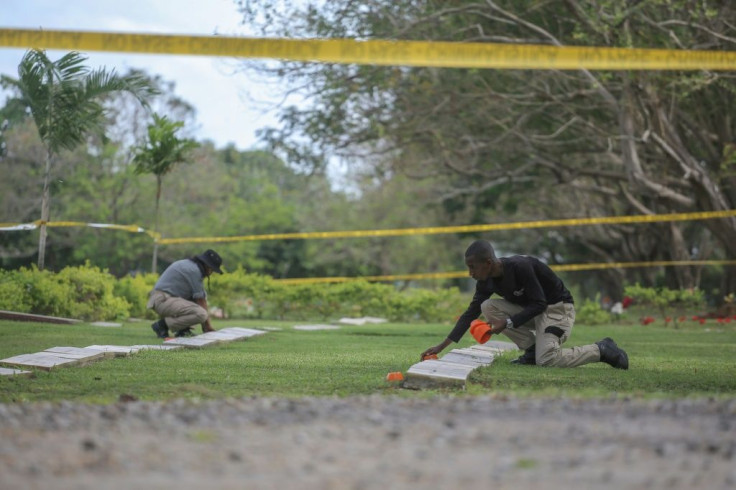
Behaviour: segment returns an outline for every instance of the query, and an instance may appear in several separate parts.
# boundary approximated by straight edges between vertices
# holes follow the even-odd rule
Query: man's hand
[[[202,329],[203,333],[215,331],[211,324],[209,316],[206,321],[202,325]],[[194,300],[196,303],[207,311],[208,311],[208,304],[206,298],[199,298]]]
[[[423,361],[426,356],[431,355],[437,355],[449,345],[453,341],[449,339],[445,339],[443,342],[426,350],[421,354],[420,359]]]
[[[491,331],[492,335],[496,335],[500,333],[506,329],[506,321],[505,319],[503,320],[492,320],[488,322],[491,327]]]

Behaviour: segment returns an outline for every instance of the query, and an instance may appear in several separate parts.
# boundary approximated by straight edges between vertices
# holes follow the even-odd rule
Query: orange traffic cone
[[[472,321],[470,327],[470,331],[471,335],[475,338],[478,343],[484,344],[490,339],[491,335],[491,328],[489,324],[478,319]]]

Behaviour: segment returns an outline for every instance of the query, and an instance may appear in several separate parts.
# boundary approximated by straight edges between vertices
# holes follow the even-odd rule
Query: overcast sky
[[[276,125],[275,112],[265,110],[270,106],[267,94],[275,94],[279,90],[257,85],[242,74],[232,74],[234,59],[196,56],[169,56],[87,52],[87,66],[115,68],[121,75],[129,68],[142,68],[152,75],[159,74],[166,80],[176,82],[175,93],[196,107],[200,128],[195,135],[197,140],[211,139],[220,147],[232,142],[241,150],[256,147],[255,131],[259,128]],[[228,35],[248,35],[247,29],[239,25],[240,18],[233,0],[1,0],[0,28],[35,28],[169,34]],[[17,66],[25,50],[0,47],[0,73],[17,78]],[[64,53],[50,50],[48,54],[54,61]]]

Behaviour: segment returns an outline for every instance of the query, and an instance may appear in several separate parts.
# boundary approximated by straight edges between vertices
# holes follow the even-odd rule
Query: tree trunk
[[[161,194],[162,184],[162,177],[159,175],[157,175],[157,186],[155,206],[155,212],[154,235],[154,242],[152,262],[152,273],[156,274],[157,270],[158,239],[159,217],[159,206]]]
[[[718,304],[720,304],[724,301],[724,297],[728,295],[736,292],[736,267],[732,266],[724,266],[724,272],[721,284],[721,296],[718,300]]]
[[[670,239],[665,247],[671,261],[686,261],[691,259],[690,253],[681,229],[676,223],[670,223],[669,227],[670,235]],[[691,266],[679,266],[672,269],[677,282],[678,289],[685,289],[694,288],[696,285]]]
[[[45,253],[47,234],[47,229],[46,224],[49,220],[50,208],[50,174],[52,162],[52,153],[47,149],[45,164],[43,190],[41,206],[41,220],[39,240],[38,259],[38,270],[44,270],[45,264]]]

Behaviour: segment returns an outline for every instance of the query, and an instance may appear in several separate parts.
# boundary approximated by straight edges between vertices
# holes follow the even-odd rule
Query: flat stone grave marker
[[[313,325],[297,325],[293,327],[293,329],[303,331],[308,331],[329,330],[333,330],[340,329],[340,326],[319,324],[315,324]]]
[[[82,363],[86,363],[98,360],[105,357],[105,352],[100,350],[95,349],[72,347],[52,347],[44,351],[45,353],[49,353],[62,358],[79,360]]]
[[[95,326],[102,327],[122,327],[122,323],[110,322],[99,321],[97,322],[93,322],[89,325]]]
[[[66,367],[80,364],[83,362],[78,359],[64,358],[51,353],[41,352],[40,353],[24,354],[0,360],[0,364],[25,368],[26,367],[39,369],[49,371],[56,367]]]
[[[351,325],[359,325],[357,326],[363,325],[366,323],[363,318],[339,318],[338,323],[346,324]]]
[[[29,313],[14,312],[10,311],[0,310],[0,318],[11,320],[24,321],[29,321],[60,324],[72,324],[81,323],[81,320],[59,317],[48,316]]]
[[[99,350],[105,353],[107,357],[122,357],[137,353],[140,349],[130,346],[104,345],[92,345],[85,348]]]
[[[389,320],[383,318],[364,316],[366,317],[354,318],[350,318],[344,317],[338,320],[338,323],[341,323],[353,325],[363,325],[367,323],[376,324],[385,323]]]
[[[21,370],[9,368],[4,368],[0,367],[0,376],[15,376],[28,377],[34,374],[30,371]]]
[[[214,332],[209,332],[196,336],[196,338],[201,339],[217,340],[218,341],[227,342],[241,339],[250,337],[248,336],[250,335],[241,333],[233,332],[216,331]]]
[[[407,376],[403,386],[407,388],[411,388],[416,389],[446,385],[464,387],[466,380],[469,375],[477,366],[471,366],[438,360],[426,360],[411,366],[407,372]]]
[[[249,337],[260,335],[267,333],[266,331],[257,329],[253,329],[241,327],[230,327],[223,329],[217,331],[219,332],[233,332],[245,335]]]
[[[495,354],[506,351],[514,351],[519,350],[517,346],[511,342],[495,341],[491,340],[483,344],[479,344],[473,345],[469,348],[483,351]]]
[[[135,345],[130,347],[138,351],[145,350],[175,350],[184,348],[182,345],[166,345],[163,344],[159,345]]]
[[[239,327],[232,327],[210,332],[197,336],[197,338],[209,338],[218,339],[224,341],[231,341],[244,339],[263,334],[267,332],[261,330],[251,329]]]
[[[480,350],[464,349],[453,349],[441,358],[442,361],[456,363],[476,367],[480,367],[490,365],[493,361],[494,357],[489,353]]]
[[[215,344],[221,342],[220,340],[212,339],[201,339],[197,336],[193,337],[184,337],[176,338],[164,341],[164,345],[174,345],[181,346],[189,348],[200,348]]]

